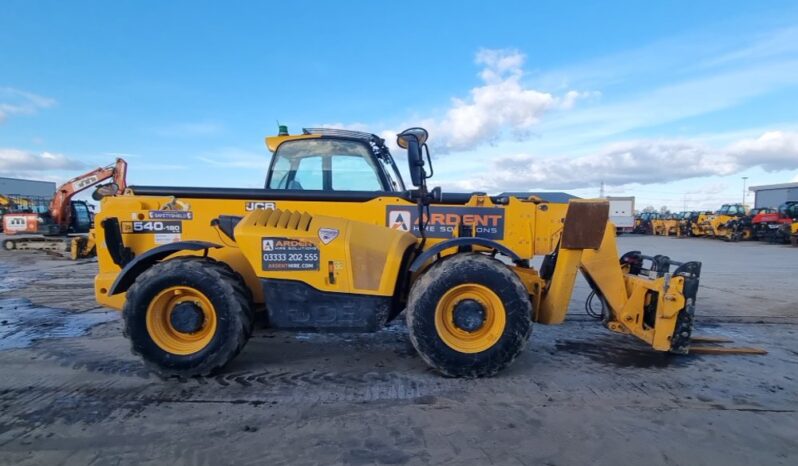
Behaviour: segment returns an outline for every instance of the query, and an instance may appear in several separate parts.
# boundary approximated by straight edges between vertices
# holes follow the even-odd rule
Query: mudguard
[[[162,245],[149,250],[133,259],[121,270],[113,284],[108,291],[108,296],[112,296],[117,294],[126,292],[139,275],[155,263],[179,251],[191,251],[206,250],[212,248],[220,248],[223,246],[218,244],[204,241],[182,241]]]
[[[521,257],[511,250],[499,243],[489,239],[477,237],[460,237],[447,240],[437,244],[431,247],[418,256],[412,263],[409,268],[410,273],[414,273],[420,269],[427,261],[444,250],[456,247],[460,247],[476,245],[494,249],[506,256],[511,258],[514,263],[522,261]]]

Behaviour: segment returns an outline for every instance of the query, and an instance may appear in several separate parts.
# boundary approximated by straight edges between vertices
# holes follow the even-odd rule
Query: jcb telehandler
[[[734,220],[738,220],[747,215],[747,209],[741,204],[723,204],[719,210],[713,214],[706,217],[703,220],[699,219],[699,226],[705,236],[717,239],[731,240],[734,233],[735,224]]]
[[[644,234],[649,235],[654,234],[654,224],[653,222],[661,218],[660,214],[656,212],[642,212],[636,217],[634,226],[633,233],[640,234]]]
[[[656,219],[651,219],[652,230],[652,234],[663,236],[680,236],[680,218],[678,214],[665,214]]]
[[[425,129],[411,128],[398,135],[398,145],[407,150],[413,189],[406,189],[384,140],[372,134],[331,129],[307,129],[300,135],[281,134],[265,140],[273,154],[264,189],[245,189],[130,186],[123,195],[104,197],[97,219],[99,273],[94,281],[98,303],[123,311],[124,328],[133,350],[154,370],[166,375],[198,376],[220,369],[239,353],[250,336],[256,313],[263,313],[271,328],[313,331],[376,331],[404,310],[412,344],[427,363],[445,375],[469,377],[493,375],[518,357],[529,338],[532,322],[557,325],[564,320],[577,272],[581,271],[604,306],[603,324],[612,331],[634,335],[658,351],[688,352],[701,264],[697,262],[678,263],[664,256],[646,256],[635,250],[619,257],[607,200],[572,200],[568,205],[481,194],[450,194],[426,187],[432,170]],[[529,265],[535,255],[545,255],[540,271]]]

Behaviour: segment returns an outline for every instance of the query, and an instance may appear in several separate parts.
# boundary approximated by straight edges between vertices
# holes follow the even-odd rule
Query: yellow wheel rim
[[[435,326],[438,335],[447,346],[461,353],[476,353],[484,351],[490,348],[500,339],[506,324],[506,314],[504,306],[501,300],[493,291],[486,287],[478,284],[464,284],[455,287],[446,292],[438,302],[435,312]],[[455,325],[455,309],[457,305],[466,300],[473,300],[480,304],[484,312],[484,321],[482,326],[473,331],[467,331]]]
[[[146,315],[146,324],[148,332],[153,341],[164,351],[178,355],[186,355],[195,353],[203,349],[212,339],[216,332],[217,326],[216,312],[210,300],[202,293],[195,289],[184,286],[174,286],[166,289],[157,294],[148,307]],[[172,324],[171,315],[176,306],[182,303],[191,303],[201,310],[203,318],[202,326],[196,332],[186,333],[177,330]]]

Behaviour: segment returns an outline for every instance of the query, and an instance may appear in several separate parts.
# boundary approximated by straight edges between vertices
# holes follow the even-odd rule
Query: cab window
[[[356,141],[333,139],[317,138],[287,141],[280,145],[275,153],[267,189],[340,191],[344,190],[363,191],[382,191],[384,187],[370,149],[366,144]]]
[[[339,190],[366,191],[377,191],[381,190],[381,186],[376,175],[376,171],[372,164],[370,159],[354,156],[332,156],[332,190]]]

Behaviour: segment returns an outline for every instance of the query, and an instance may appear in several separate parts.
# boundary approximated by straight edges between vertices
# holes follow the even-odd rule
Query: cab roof
[[[265,139],[269,151],[273,152],[284,142],[292,140],[296,140],[320,138],[355,139],[370,143],[378,152],[387,151],[384,144],[384,139],[372,133],[341,129],[327,128],[303,128],[303,134],[270,136]]]

